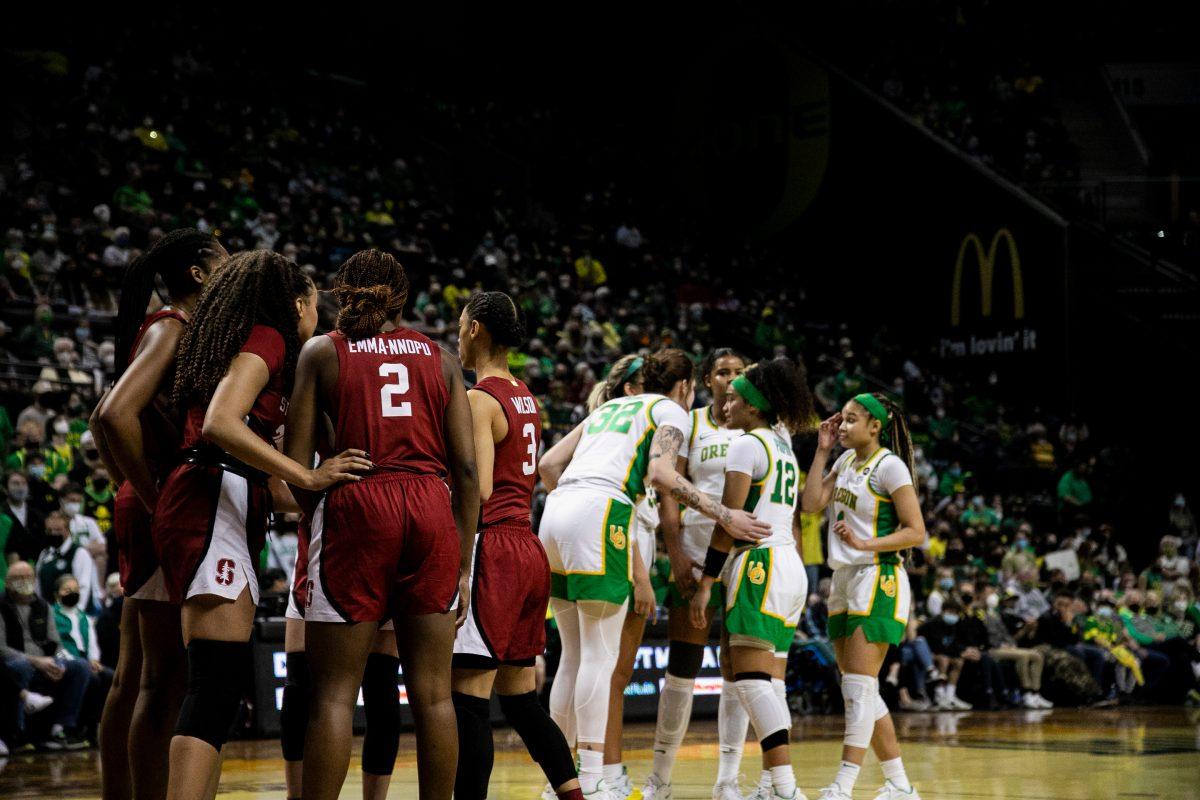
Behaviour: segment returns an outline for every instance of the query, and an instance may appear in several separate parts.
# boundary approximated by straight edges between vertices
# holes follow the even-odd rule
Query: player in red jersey
[[[167,760],[172,720],[177,716],[184,688],[183,655],[178,606],[167,603],[151,540],[150,521],[158,496],[158,485],[173,464],[179,444],[177,425],[167,406],[178,344],[204,285],[229,256],[213,235],[194,229],[179,229],[166,234],[128,266],[122,284],[118,317],[118,362],[121,366],[114,385],[97,406],[89,423],[101,456],[119,488],[114,505],[114,535],[117,541],[119,573],[124,594],[118,663],[102,715],[99,734],[103,799],[164,798],[167,785]],[[159,277],[169,291],[169,304],[146,316]],[[136,754],[138,769],[131,769],[131,754]]]
[[[267,480],[272,476],[316,492],[338,481],[351,480],[371,465],[362,452],[341,453],[313,469],[302,468],[277,450],[274,443],[281,436],[288,393],[301,343],[311,336],[317,321],[315,287],[294,263],[267,250],[235,254],[206,289],[181,342],[172,398],[177,407],[185,409],[182,462],[172,470],[161,489],[151,529],[167,593],[173,602],[182,602],[182,631],[188,654],[187,690],[171,744],[168,799],[209,798],[216,792],[221,748],[234,721],[249,674],[251,628],[258,597],[257,556],[264,543],[272,493]],[[285,487],[277,480],[277,504],[294,506]]]
[[[453,697],[458,723],[460,750],[455,788],[456,800],[484,800],[494,759],[490,717],[490,696],[495,685],[503,712],[561,799],[583,800],[569,745],[537,698],[534,662],[545,649],[545,622],[550,586],[549,566],[541,543],[531,528],[530,513],[542,427],[539,407],[529,389],[508,371],[508,352],[524,340],[524,328],[512,298],[501,292],[480,292],[471,297],[459,319],[459,355],[464,367],[476,372],[477,384],[467,393],[471,408],[483,517],[473,556],[470,613],[456,637],[453,661]]]
[[[391,256],[375,249],[354,254],[339,270],[335,292],[342,305],[335,331],[307,343],[301,355],[289,415],[286,453],[299,464],[310,464],[325,414],[332,420],[336,448],[353,447],[369,452],[375,468],[360,482],[335,486],[326,494],[321,524],[311,531],[305,623],[306,652],[312,684],[308,741],[323,744],[304,753],[303,796],[308,800],[336,799],[344,781],[350,754],[353,709],[369,651],[381,621],[393,619],[410,704],[415,717],[421,800],[446,800],[452,795],[457,744],[449,678],[455,625],[466,616],[470,557],[479,505],[470,411],[458,361],[425,336],[401,324],[409,283],[401,265]]]
[[[309,713],[308,698],[310,685],[304,634],[304,615],[308,594],[308,556],[311,530],[314,523],[321,528],[324,510],[323,498],[304,497],[304,508],[297,528],[297,550],[285,618],[286,678],[280,711],[280,737],[285,766],[285,781],[288,798],[299,798],[302,792],[303,758]],[[399,662],[393,624],[389,622],[376,635],[363,675],[362,691],[366,725],[361,757],[363,800],[384,800],[387,795],[398,749],[400,728],[400,708],[397,680]],[[329,431],[318,448],[319,457],[328,457],[330,450],[324,443],[333,436]]]

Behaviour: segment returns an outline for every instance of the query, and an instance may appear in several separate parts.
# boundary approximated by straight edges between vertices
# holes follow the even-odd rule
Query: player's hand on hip
[[[360,473],[365,473],[374,467],[373,463],[369,460],[365,451],[354,449],[348,449],[337,455],[322,461],[318,467],[309,471],[309,485],[302,487],[310,491],[321,491],[337,483],[348,481],[359,481],[363,478]]]
[[[769,537],[772,531],[771,527],[768,523],[757,520],[753,514],[739,509],[726,508],[727,518],[721,522],[722,528],[732,537],[739,540],[751,542],[756,542]]]

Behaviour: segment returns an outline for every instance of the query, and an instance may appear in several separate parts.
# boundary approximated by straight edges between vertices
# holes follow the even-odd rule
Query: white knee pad
[[[791,713],[787,702],[786,687],[784,679],[772,678],[772,688],[777,697],[779,702],[787,712],[788,722],[788,730],[792,727]]]
[[[841,686],[845,705],[846,727],[844,737],[844,745],[865,749],[869,747],[873,733],[878,693],[877,679],[866,675],[848,673],[843,675]]]
[[[889,709],[886,703],[877,690],[876,697],[874,720],[877,721],[883,718],[889,714]]]
[[[678,748],[684,738],[690,719],[692,709],[694,692],[694,679],[680,677],[667,673],[659,701],[655,738],[655,749]]]
[[[740,698],[754,727],[757,738],[761,741],[770,735],[779,731],[789,729],[791,724],[790,714],[775,692],[770,681],[759,678],[737,680],[737,687]]]

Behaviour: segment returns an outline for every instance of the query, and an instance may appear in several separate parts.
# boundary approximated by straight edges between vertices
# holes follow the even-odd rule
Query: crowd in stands
[[[746,270],[768,278],[776,267],[767,254],[750,250],[720,259],[660,232],[634,191],[609,184],[582,187],[566,202],[515,201],[500,188],[452,197],[440,181],[439,156],[402,145],[357,123],[354,109],[261,100],[245,82],[236,93],[184,54],[163,70],[147,69],[143,80],[159,89],[137,102],[118,92],[114,65],[93,65],[43,77],[30,91],[30,134],[0,162],[0,230],[6,230],[0,276],[0,451],[5,473],[0,511],[0,654],[0,740],[57,749],[85,746],[115,664],[121,603],[111,531],[114,488],[87,429],[89,413],[113,369],[115,298],[125,266],[166,230],[188,225],[215,232],[229,251],[269,247],[290,256],[325,289],[341,260],[364,246],[395,252],[412,278],[411,325],[453,349],[458,314],[473,291],[496,288],[510,292],[526,315],[530,340],[511,355],[510,367],[539,395],[549,444],[583,418],[587,393],[618,355],[673,344],[699,358],[713,346],[732,345],[754,356],[780,354],[803,359],[826,414],[864,388],[889,390],[906,405],[918,446],[918,481],[931,539],[909,557],[916,613],[886,675],[904,709],[1137,701],[1177,703],[1197,699],[1197,528],[1184,496],[1139,534],[1162,539],[1160,556],[1148,563],[1129,558],[1126,533],[1110,523],[1121,477],[1109,451],[1074,417],[1004,402],[1005,386],[959,374],[905,350],[886,330],[859,329],[807,313],[802,288],[765,279],[748,286]],[[803,557],[818,579],[822,573],[821,520],[802,523]],[[811,598],[803,640],[820,642],[827,580]],[[991,112],[972,105],[936,117],[960,135],[972,135],[967,119]],[[284,592],[289,561],[277,552],[267,558],[266,588]],[[321,321],[327,330],[335,310],[325,294]],[[801,465],[812,443],[800,436]]]

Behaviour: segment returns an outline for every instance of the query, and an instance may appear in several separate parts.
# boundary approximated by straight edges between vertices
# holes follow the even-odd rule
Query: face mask
[[[1183,495],[1177,495],[1174,501],[1175,508],[1183,508],[1186,503],[1185,499]]]
[[[954,584],[953,579],[948,578],[944,578],[939,580],[938,584],[941,589],[949,590],[953,588]]]
[[[80,514],[82,509],[82,504],[78,502],[67,502],[63,504],[63,509],[66,514],[70,516],[75,516]]]
[[[93,488],[98,492],[104,492],[108,487],[111,481],[106,477],[97,477],[92,481]]]
[[[26,598],[33,596],[35,590],[33,578],[22,578],[20,579],[10,580],[8,584],[12,591],[19,597]]]
[[[62,421],[54,423],[54,431],[59,434],[66,435],[70,431],[69,425],[66,421]]]
[[[74,608],[80,601],[80,592],[70,592],[60,597],[60,601],[61,605],[67,608]]]
[[[40,480],[45,476],[45,465],[31,465],[28,469],[29,474],[33,477]]]
[[[1183,613],[1187,610],[1188,606],[1187,601],[1183,600],[1178,600],[1174,602],[1173,607],[1174,610],[1179,613]]]
[[[90,328],[85,328],[81,327],[75,329],[75,335],[77,339],[82,342],[87,341],[90,335]]]
[[[1128,607],[1135,614],[1141,612],[1141,605],[1137,603],[1131,603]]]
[[[986,601],[986,605],[989,610],[993,610],[997,608],[999,604],[999,596],[994,594],[993,595],[989,595]]]
[[[1096,610],[1098,615],[1103,618],[1111,618],[1114,612],[1112,608],[1107,606],[1103,606]]]
[[[974,595],[969,593],[962,595],[962,600],[964,605],[970,605],[973,603]]]
[[[15,487],[9,490],[9,499],[18,504],[24,503],[28,497],[29,491],[27,486],[22,486],[18,487]]]
[[[40,314],[38,317],[39,322],[44,325],[48,325],[53,322],[54,317],[52,313],[46,313],[44,314]]]
[[[1023,549],[1027,548],[1029,543],[1027,539],[1022,538],[1018,538],[1015,542],[1016,549]]]
[[[1149,606],[1149,605],[1145,607],[1146,613],[1150,615],[1155,615],[1159,613],[1160,609],[1158,606]]]
[[[943,619],[946,624],[951,625],[956,625],[960,618],[957,614],[945,613],[947,614],[943,614]]]

